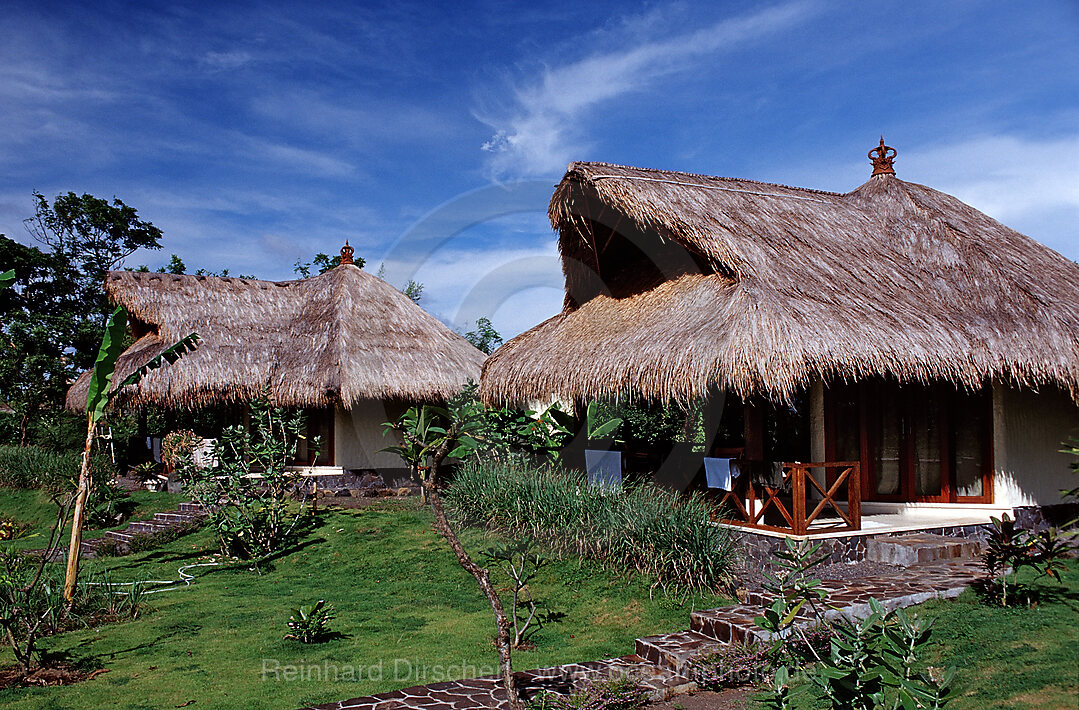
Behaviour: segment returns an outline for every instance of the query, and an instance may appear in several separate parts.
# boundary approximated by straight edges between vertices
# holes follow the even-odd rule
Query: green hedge
[[[729,586],[737,551],[730,532],[711,523],[709,504],[696,494],[684,496],[649,482],[628,483],[620,490],[588,485],[583,474],[522,466],[490,463],[466,465],[459,470],[443,495],[455,516],[464,523],[535,538],[561,551],[599,559],[615,567],[632,569],[652,577],[659,584],[713,592]]]

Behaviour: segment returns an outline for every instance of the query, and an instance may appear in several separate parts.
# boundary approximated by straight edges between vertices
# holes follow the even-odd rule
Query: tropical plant
[[[199,335],[192,333],[183,338],[137,369],[113,389],[112,381],[126,331],[127,311],[121,306],[116,308],[106,325],[105,333],[90,377],[87,400],[87,423],[86,438],[80,466],[77,494],[75,499],[70,543],[64,589],[64,597],[69,600],[73,598],[77,578],[86,503],[91,493],[92,479],[91,455],[98,427],[104,418],[106,409],[118,393],[128,386],[137,384],[150,371],[175,362],[196,347]]]
[[[818,555],[819,544],[795,543],[787,540],[786,549],[775,553],[772,562],[779,570],[764,587],[777,598],[755,623],[774,637],[773,654],[780,664],[771,684],[765,687],[759,697],[766,708],[792,708],[794,694],[788,662],[804,665],[810,661],[807,675],[811,683],[819,688],[835,710],[856,710],[942,708],[948,700],[955,669],[949,669],[940,677],[921,671],[921,657],[930,640],[932,623],[899,609],[887,613],[876,599],[869,599],[870,613],[864,618],[852,620],[842,616],[827,620],[828,595],[818,579],[810,577],[808,571],[824,559]],[[830,640],[827,652],[806,634],[806,626],[827,626]],[[808,652],[812,658],[798,657]]]
[[[305,419],[303,413],[274,406],[265,392],[250,403],[250,426],[232,426],[225,429],[213,448],[214,466],[199,467],[195,465],[192,446],[183,445],[184,434],[179,434],[170,453],[175,470],[188,491],[208,512],[208,524],[216,531],[223,553],[258,560],[282,550],[295,539],[295,535],[306,515],[306,497],[293,505],[293,493],[305,490],[302,471],[292,465],[296,459],[298,443],[304,437]],[[316,438],[310,445],[317,453],[320,443]]]
[[[293,610],[287,625],[291,632],[283,637],[286,639],[293,639],[306,644],[321,641],[330,633],[329,623],[335,616],[333,606],[320,599],[313,604],[301,606]]]
[[[565,617],[564,613],[547,609],[545,604],[534,596],[530,584],[549,563],[546,557],[535,550],[535,542],[527,537],[516,541],[497,544],[488,548],[483,554],[485,563],[489,566],[497,566],[504,572],[510,583],[511,602],[508,617],[512,625],[513,635],[512,647],[519,648],[527,644],[534,633],[549,623],[560,621]]]
[[[1067,568],[1063,561],[1073,548],[1073,544],[1053,528],[1042,531],[1031,531],[1018,528],[1015,521],[1005,514],[1000,518],[991,517],[992,525],[986,540],[986,548],[981,558],[990,578],[986,586],[989,598],[995,599],[1003,606],[1023,595],[1030,606],[1034,600],[1035,582],[1047,576],[1061,583],[1060,572]],[[1022,579],[1021,573],[1024,568],[1032,570],[1035,576],[1027,580]]]
[[[483,527],[537,540],[558,551],[594,558],[615,568],[634,570],[651,577],[658,586],[713,592],[728,587],[735,560],[735,542],[730,530],[711,524],[711,508],[705,500],[695,494],[681,495],[648,481],[629,481],[618,491],[588,485],[584,473],[518,463],[468,462],[457,470],[444,495],[456,519],[470,525]]]
[[[23,675],[28,674],[37,663],[37,642],[42,631],[64,613],[65,598],[57,594],[57,586],[45,574],[46,566],[59,549],[65,520],[74,496],[70,491],[61,497],[53,498],[57,505],[57,515],[44,548],[36,558],[17,550],[0,547],[0,626]],[[18,531],[12,540],[27,536],[27,529]]]

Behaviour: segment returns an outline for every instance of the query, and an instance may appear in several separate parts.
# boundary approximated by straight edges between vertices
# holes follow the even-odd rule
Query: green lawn
[[[148,597],[152,609],[136,621],[46,638],[44,645],[51,657],[91,670],[105,667],[109,672],[76,686],[0,691],[0,706],[16,708],[171,708],[193,700],[195,708],[296,708],[423,683],[493,671],[495,656],[490,609],[471,578],[458,567],[445,542],[431,529],[431,516],[413,501],[388,501],[362,511],[327,511],[297,549],[260,574],[244,569],[201,569],[193,587]],[[958,600],[925,604],[919,611],[938,617],[929,663],[959,666],[956,708],[1076,708],[1079,691],[1079,571],[1072,569],[1063,588],[1050,584],[1038,609],[1003,609],[985,606],[969,591]],[[566,559],[547,568],[534,590],[569,618],[539,633],[536,649],[515,653],[515,668],[524,669],[630,653],[638,636],[687,628],[690,609],[724,604],[722,598],[668,599],[636,580]],[[113,580],[174,579],[177,567],[206,558],[216,547],[205,530],[150,552],[91,563],[108,568]],[[310,647],[283,639],[290,608],[321,598],[333,603],[339,614],[332,627],[342,636]],[[35,509],[25,491],[0,491],[0,515],[25,505],[18,517],[28,521]],[[174,498],[146,495],[141,511],[174,507]],[[464,538],[472,551],[481,548],[487,539],[472,530]],[[324,669],[337,666],[338,680],[319,679],[309,669]],[[302,680],[286,676],[299,665],[307,669]]]
[[[55,521],[57,508],[43,492],[32,489],[20,489],[0,488],[0,518],[11,517],[21,523],[29,523],[32,527],[31,532],[37,534],[7,544],[11,545],[16,549],[31,549],[42,548],[47,543],[49,532]],[[84,532],[83,539],[88,540],[102,536],[107,529],[119,529],[125,527],[129,521],[152,518],[155,512],[174,510],[178,503],[189,499],[182,495],[152,492],[143,490],[131,493],[130,498],[135,507],[133,512],[125,523],[115,527],[98,530],[88,530]],[[66,529],[62,544],[67,545],[69,533]]]
[[[957,669],[953,698],[947,707],[956,710],[1014,710],[1035,708],[1039,710],[1075,710],[1079,705],[1079,563],[1073,563],[1071,571],[1064,574],[1064,584],[1040,583],[1043,598],[1037,608],[1003,608],[984,604],[973,590],[967,590],[956,600],[930,602],[916,607],[917,614],[936,618],[931,641],[924,659],[927,665],[940,668],[954,665]],[[801,697],[798,707],[802,710],[826,708],[827,704],[811,691]]]
[[[1036,609],[987,607],[969,590],[956,601],[928,603],[920,607],[921,613],[937,617],[931,659],[933,665],[958,667],[954,707],[958,709],[1011,709],[1028,708],[1074,710],[1079,706],[1079,563],[1073,560],[1064,576],[1065,585],[1042,584],[1043,599]]]
[[[52,637],[43,643],[52,656],[89,669],[107,668],[109,672],[77,686],[0,691],[0,706],[15,708],[170,708],[195,699],[197,708],[295,708],[455,677],[491,672],[496,661],[491,611],[472,578],[459,568],[447,544],[432,530],[430,514],[411,501],[394,501],[361,511],[328,511],[297,549],[260,575],[248,570],[199,570],[195,586],[150,597],[152,611],[136,621]],[[535,649],[515,653],[515,667],[522,669],[631,653],[635,637],[687,627],[690,609],[725,604],[717,597],[672,600],[627,577],[602,570],[593,564],[564,560],[545,569],[534,592],[569,617],[537,634]],[[197,561],[215,549],[209,533],[199,532],[154,551],[102,561],[114,580],[175,577],[177,566]],[[332,626],[343,636],[308,647],[283,638],[290,608],[325,597],[339,612]],[[289,666],[337,666],[342,677],[352,670],[357,680],[284,679]],[[473,551],[486,544],[482,535],[470,531],[465,541]]]

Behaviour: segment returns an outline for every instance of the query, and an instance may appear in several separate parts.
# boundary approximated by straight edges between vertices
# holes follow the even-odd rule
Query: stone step
[[[755,626],[754,619],[761,614],[761,609],[758,605],[741,604],[717,609],[691,612],[690,619],[691,631],[725,644],[734,641],[746,641],[754,639],[767,640],[768,633]]]
[[[124,532],[140,534],[151,534],[171,529],[177,526],[177,524],[166,523],[150,521],[134,521],[128,525]]]
[[[125,544],[129,544],[134,538],[136,534],[124,531],[106,531],[103,537],[110,538]]]
[[[636,655],[659,667],[667,669],[685,676],[692,661],[716,652],[724,645],[715,639],[693,631],[685,631],[653,636],[636,639]]]
[[[196,523],[202,520],[205,516],[199,514],[175,512],[172,511],[168,512],[157,512],[153,517],[153,522],[165,524],[175,524],[173,525]]]
[[[878,537],[868,540],[866,554],[867,560],[904,567],[950,560],[977,559],[982,552],[982,543],[977,540],[920,533],[916,534],[886,537]]]
[[[183,502],[178,505],[178,511],[182,513],[200,514],[204,515],[206,512],[204,508],[201,504],[193,502]]]

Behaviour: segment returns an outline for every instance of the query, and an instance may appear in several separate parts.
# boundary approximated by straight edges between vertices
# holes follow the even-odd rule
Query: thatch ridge
[[[558,395],[566,399],[616,396],[625,392],[656,399],[697,397],[717,387],[784,400],[815,377],[853,379],[882,375],[905,381],[943,379],[974,388],[994,377],[1034,387],[1057,383],[1079,398],[1079,266],[951,196],[889,175],[879,175],[847,194],[831,193],[760,182],[594,163],[573,163],[554,193],[548,214],[558,232],[567,292],[564,312],[503,345],[485,364],[482,391],[487,401],[518,401]],[[653,263],[670,262],[672,250],[682,250],[696,269],[665,267],[650,279],[639,276],[650,263],[626,261],[630,242]]]
[[[347,408],[359,401],[372,399],[418,401],[442,400],[456,393],[468,379],[477,379],[485,355],[390,285],[348,263],[309,279],[278,281],[187,275],[154,274],[120,271],[109,272],[104,286],[111,302],[127,307],[138,341],[119,358],[117,381],[184,335],[196,331],[202,339],[198,348],[174,365],[150,372],[138,387],[122,395],[121,405],[130,406],[152,403],[186,407],[253,399],[267,386],[273,399],[282,406],[321,407],[339,404]],[[68,392],[67,404],[72,409],[85,408],[88,378],[85,373]]]

